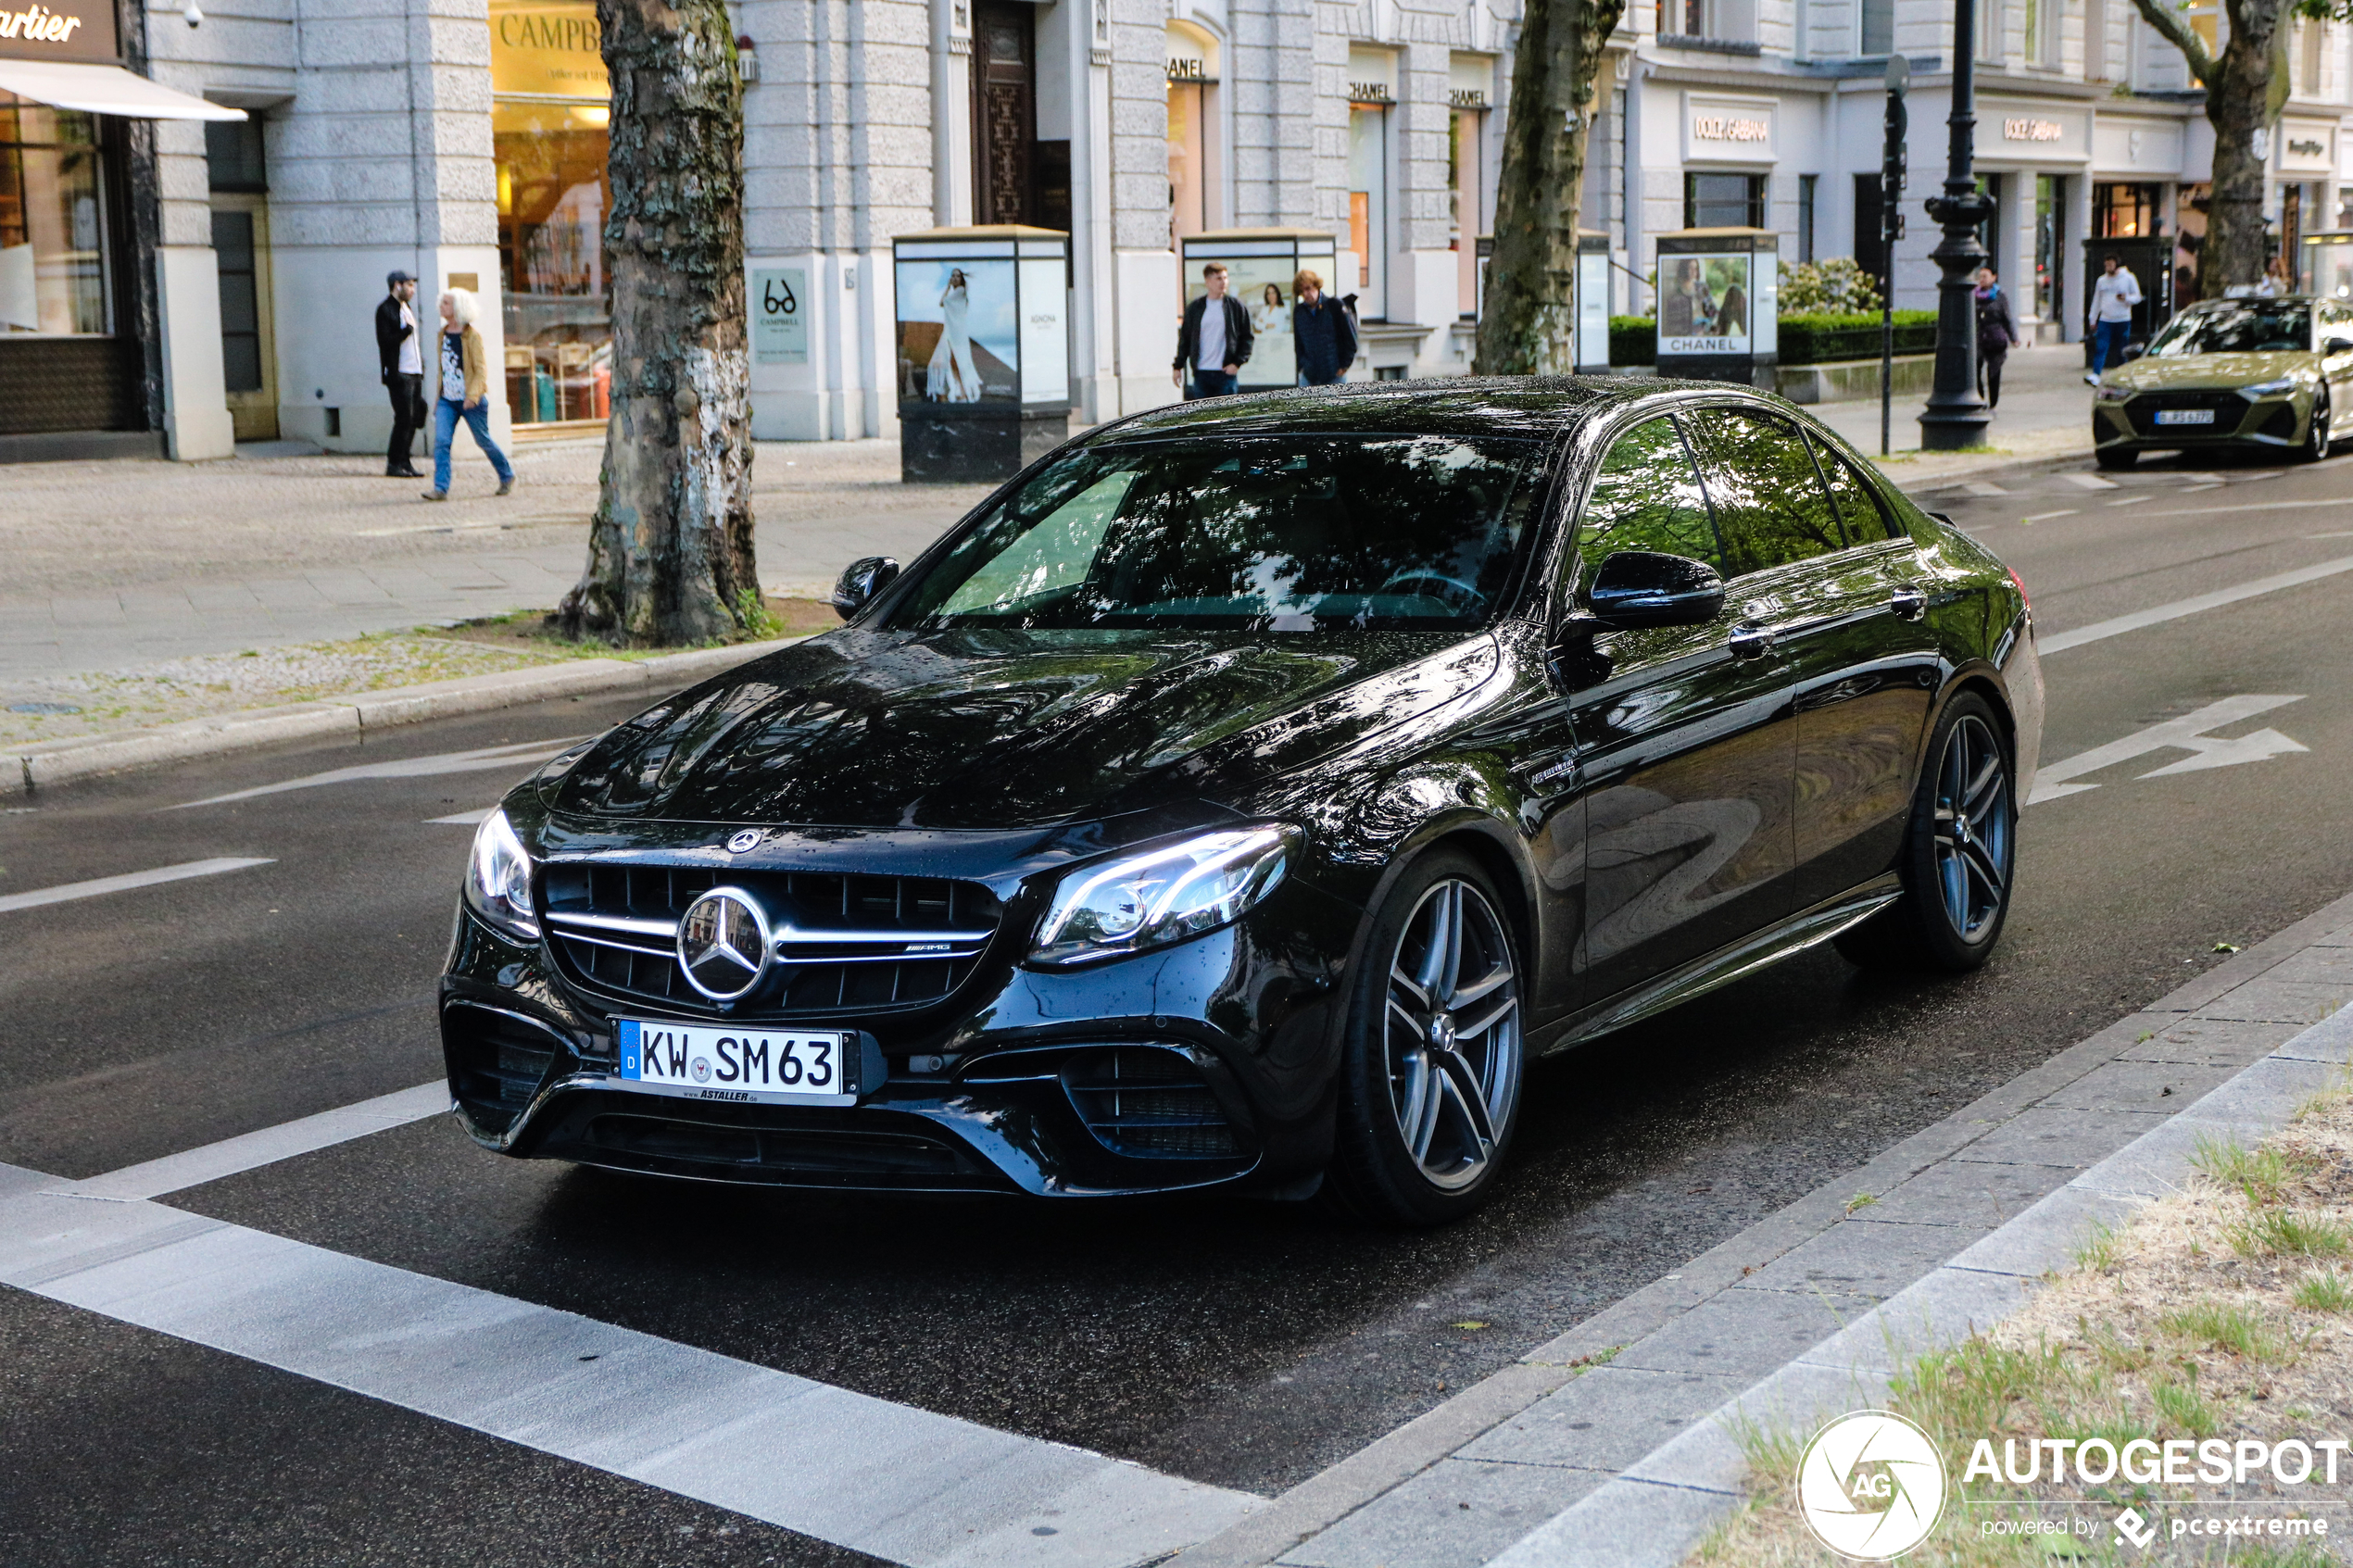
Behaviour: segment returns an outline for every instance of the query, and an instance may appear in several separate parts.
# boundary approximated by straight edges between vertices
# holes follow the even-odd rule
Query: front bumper
[[[2276,394],[2251,401],[2234,392],[2143,392],[2118,402],[2094,402],[2093,436],[2096,447],[2131,450],[2182,450],[2211,445],[2246,445],[2293,449],[2304,442],[2311,400],[2299,393]],[[2196,408],[2213,412],[2214,421],[2205,425],[2158,424],[2156,416],[2160,409]]]
[[[1243,1185],[1288,1186],[1328,1162],[1337,1058],[1330,1013],[1339,962],[1302,937],[1305,926],[1353,929],[1354,910],[1293,882],[1237,924],[1160,951],[1070,973],[986,970],[931,1013],[915,1019],[796,1020],[806,1027],[866,1027],[870,1070],[854,1108],[715,1103],[645,1093],[618,1077],[613,1011],[571,986],[541,948],[515,944],[461,909],[438,1010],[450,1086],[461,1124],[484,1147],[515,1157],[553,1159],[651,1173],[782,1186],[1076,1197]]]

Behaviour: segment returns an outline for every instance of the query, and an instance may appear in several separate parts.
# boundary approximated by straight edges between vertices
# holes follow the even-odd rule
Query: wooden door
[[[981,0],[975,8],[974,50],[974,212],[976,224],[1034,223],[1034,190],[1036,49],[1032,6],[1003,0]]]
[[[280,435],[271,302],[266,199],[257,195],[214,193],[211,220],[218,276],[226,400],[238,441],[274,440]]]

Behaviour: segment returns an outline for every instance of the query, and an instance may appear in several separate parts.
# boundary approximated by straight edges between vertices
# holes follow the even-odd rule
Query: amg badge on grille
[[[765,914],[749,894],[736,888],[719,887],[703,894],[688,906],[676,928],[676,949],[681,970],[691,985],[714,1001],[732,1001],[750,993],[765,972],[773,944]]]

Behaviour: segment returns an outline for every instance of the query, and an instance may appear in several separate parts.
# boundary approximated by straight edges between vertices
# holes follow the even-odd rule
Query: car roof
[[[1279,433],[1383,433],[1553,437],[1599,414],[1666,392],[1718,392],[1745,390],[1730,383],[1619,376],[1443,377],[1247,393],[1166,406],[1118,421],[1099,433],[1101,443]]]

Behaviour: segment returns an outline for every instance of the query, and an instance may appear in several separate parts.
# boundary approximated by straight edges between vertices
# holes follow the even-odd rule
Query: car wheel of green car
[[[2328,388],[2324,383],[2316,395],[2308,424],[2308,433],[2300,455],[2305,461],[2319,462],[2329,455],[2332,445],[2332,409]]]

